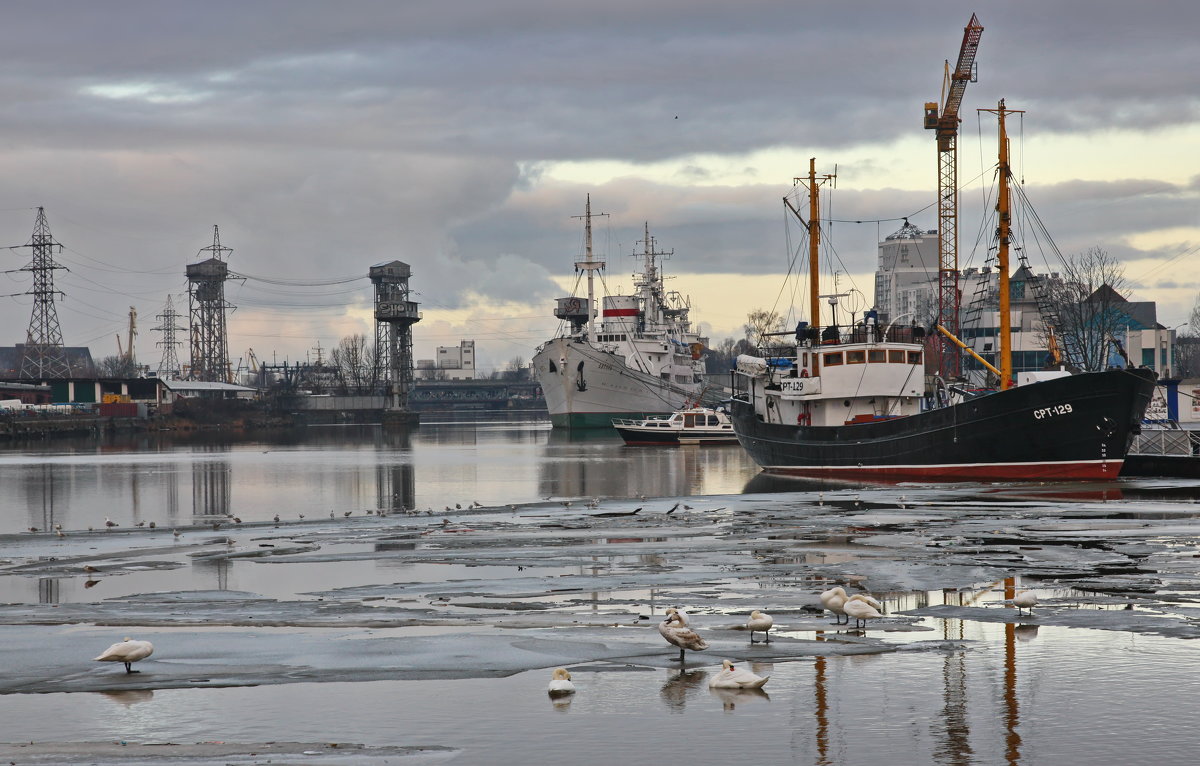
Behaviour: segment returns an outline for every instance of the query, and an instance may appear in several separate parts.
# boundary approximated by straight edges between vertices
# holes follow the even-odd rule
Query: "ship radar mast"
[[[587,194],[585,216],[572,216],[576,218],[585,218],[585,260],[575,262],[576,271],[583,270],[587,271],[588,303],[586,330],[586,335],[590,338],[594,336],[594,324],[598,313],[596,307],[594,288],[594,272],[605,268],[605,261],[594,259],[592,241],[592,236],[590,194]],[[596,216],[607,216],[607,213],[601,213]]]

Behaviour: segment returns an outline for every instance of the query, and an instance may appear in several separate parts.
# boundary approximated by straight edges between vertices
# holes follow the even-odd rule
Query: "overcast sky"
[[[131,305],[138,309],[138,359],[156,366],[161,335],[151,331],[169,294],[186,317],[185,270],[219,227],[232,270],[250,278],[227,285],[233,363],[252,347],[261,359],[301,359],[353,332],[371,335],[369,265],[397,258],[410,264],[425,318],[414,330],[418,358],[466,337],[476,339],[483,367],[525,358],[555,330],[552,300],[570,286],[583,235],[578,216],[592,195],[598,255],[609,260],[608,286],[629,288],[643,221],[672,257],[665,267],[715,340],[735,333],[749,310],[776,304],[796,227],[789,233],[780,200],[815,155],[819,172],[839,172],[828,212],[835,222],[830,240],[845,282],[870,296],[877,241],[908,215],[921,228],[935,228],[936,157],[932,132],[922,130],[922,104],[940,97],[944,59],[955,60],[972,8],[959,2],[731,0],[472,0],[429,2],[16,2],[5,4],[0,46],[0,245],[28,243],[39,205],[61,244],[58,314],[67,345],[90,345],[96,358],[114,354]],[[1065,255],[1099,245],[1123,261],[1134,299],[1159,301],[1160,323],[1183,324],[1200,291],[1200,6],[1193,0],[1147,2],[1018,0],[980,5],[979,81],[968,85],[962,111],[960,260],[972,265],[984,191],[995,156],[995,119],[975,113],[1002,98],[1025,115],[1011,124],[1018,174],[1039,215]],[[0,288],[0,344],[23,343],[31,312],[28,249],[5,251]],[[1037,270],[1057,267],[1031,244],[1031,260]]]

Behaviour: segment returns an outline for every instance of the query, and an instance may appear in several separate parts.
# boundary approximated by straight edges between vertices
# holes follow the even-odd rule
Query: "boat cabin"
[[[892,328],[882,331],[872,326],[858,326],[848,333],[817,343],[810,339],[802,339],[798,345],[763,357],[739,356],[733,382],[735,397],[764,405],[755,409],[764,421],[790,425],[841,426],[915,414],[920,411],[925,390],[924,371],[924,348],[919,339],[920,328]]]

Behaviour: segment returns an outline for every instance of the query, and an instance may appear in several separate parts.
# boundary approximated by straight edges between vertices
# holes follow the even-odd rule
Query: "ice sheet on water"
[[[43,626],[17,626],[7,632],[6,660],[12,672],[0,679],[0,693],[86,691],[211,687],[305,682],[497,677],[540,668],[602,662],[666,668],[678,667],[677,650],[664,642],[650,624],[635,628],[584,626],[571,629],[552,629],[427,633],[341,629],[299,631],[290,629],[222,630],[139,629],[133,637],[154,642],[155,655],[137,664],[138,673],[129,675],[122,668],[90,661],[105,646],[122,638],[121,629],[48,629]],[[821,655],[875,654],[896,651],[903,643],[881,641],[874,637],[830,633],[825,641],[777,637],[769,644],[750,644],[744,636],[709,634],[710,650],[687,655],[687,664],[711,664],[722,659],[766,661],[798,660]],[[939,649],[939,642],[922,641],[921,650]]]

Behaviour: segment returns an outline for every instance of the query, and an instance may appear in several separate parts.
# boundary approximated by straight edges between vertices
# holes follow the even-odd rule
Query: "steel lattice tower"
[[[389,393],[392,397],[391,410],[409,410],[409,396],[413,382],[412,325],[421,320],[417,302],[409,300],[409,279],[412,270],[408,264],[398,261],[391,262],[370,267],[369,277],[375,287],[374,312],[376,323],[376,363],[380,368],[378,378],[389,382]]]
[[[178,325],[179,314],[174,308],[172,296],[168,295],[163,313],[156,315],[156,319],[160,320],[159,326],[151,329],[162,334],[162,340],[155,344],[163,349],[161,358],[157,371],[160,377],[178,376],[180,372],[180,365],[176,349],[182,343],[176,340],[176,332],[186,330]]]
[[[199,251],[200,256],[207,253],[209,258],[185,267],[189,286],[190,380],[229,383],[231,378],[226,327],[226,309],[234,307],[224,299],[224,284],[230,276],[228,266],[222,259],[222,255],[232,253],[232,248],[221,246],[218,226],[213,225],[213,244]]]
[[[31,248],[31,263],[21,271],[30,271],[33,275],[33,286],[26,294],[33,296],[33,309],[20,365],[19,377],[25,379],[70,378],[71,371],[54,303],[54,296],[64,294],[54,288],[53,270],[66,268],[53,261],[54,248],[62,249],[62,245],[53,239],[43,207],[39,207],[31,240],[25,247]]]

